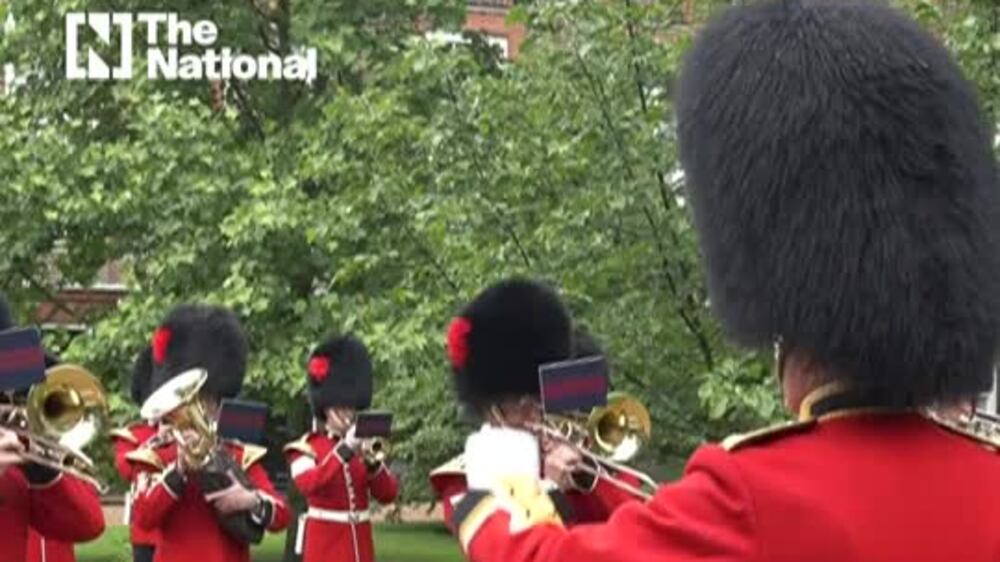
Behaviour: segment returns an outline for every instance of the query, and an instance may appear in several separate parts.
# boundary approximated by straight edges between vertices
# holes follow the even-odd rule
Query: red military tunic
[[[44,537],[32,528],[29,531],[28,543],[26,557],[26,562],[75,562],[74,543]]]
[[[0,562],[22,562],[26,560],[30,529],[34,528],[46,537],[71,543],[92,540],[104,531],[104,519],[97,491],[89,484],[68,475],[58,475],[55,480],[39,485],[30,485],[21,467],[9,467],[0,474]]]
[[[606,524],[566,530],[559,522],[545,496],[521,482],[514,508],[507,512],[490,493],[472,494],[458,509],[462,516],[459,534],[469,559],[475,562],[577,562],[587,560],[646,562],[652,560],[734,562],[915,562],[994,561],[1000,559],[1000,455],[997,447],[914,413],[838,409],[799,422],[699,449],[692,457],[682,480],[663,486],[649,503],[624,505]]]
[[[603,474],[594,480],[591,488],[586,490],[570,490],[565,493],[571,512],[571,517],[565,523],[571,525],[606,521],[618,507],[632,501],[640,501],[637,497],[610,483],[607,479],[608,474]],[[446,525],[454,531],[453,519],[455,503],[461,500],[467,490],[463,455],[459,455],[431,472],[430,483],[442,505]],[[637,477],[627,474],[621,474],[617,478],[638,489],[641,485]]]
[[[118,472],[124,480],[130,483],[130,491],[127,500],[125,524],[130,525],[130,542],[135,545],[155,546],[157,537],[155,531],[147,531],[135,524],[134,519],[131,515],[131,504],[136,494],[136,477],[140,471],[136,470],[136,466],[126,458],[128,454],[136,450],[157,434],[159,429],[156,425],[145,422],[136,422],[125,428],[114,429],[110,432],[113,442],[115,454],[115,465]]]
[[[184,479],[174,468],[177,455],[176,443],[170,443],[154,449],[140,448],[127,456],[132,463],[157,474],[155,484],[135,497],[133,515],[137,524],[147,531],[158,530],[159,537],[154,558],[155,562],[250,562],[249,546],[230,537],[219,524],[216,511],[205,499],[197,481]],[[269,504],[269,515],[266,527],[271,532],[283,530],[289,522],[289,513],[284,501],[276,492],[265,470],[259,462],[267,451],[260,447],[236,443],[227,443],[228,450]]]
[[[398,496],[398,481],[384,462],[371,474],[362,458],[345,445],[338,446],[339,438],[321,433],[308,433],[298,440],[286,446],[285,451],[294,482],[308,502],[309,510],[303,525],[299,526],[300,540],[304,539],[303,562],[374,562],[374,550],[371,524],[368,520],[369,493],[381,504],[391,503]],[[346,522],[351,513],[362,520]],[[344,522],[333,521],[334,518],[343,518]]]

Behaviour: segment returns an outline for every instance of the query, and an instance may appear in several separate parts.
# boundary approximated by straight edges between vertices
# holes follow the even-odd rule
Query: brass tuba
[[[217,443],[217,438],[214,424],[210,420],[199,397],[199,392],[207,380],[207,372],[203,369],[193,369],[184,372],[160,386],[143,404],[141,410],[141,418],[158,421],[169,426],[170,435],[177,444],[185,465],[194,468],[201,468],[209,463]],[[188,433],[193,433],[196,437],[188,438]]]
[[[25,460],[57,471],[64,472],[91,483],[101,491],[106,487],[96,478],[94,462],[82,451],[102,430],[107,412],[106,394],[99,380],[82,366],[63,364],[48,369],[44,380],[31,387],[25,405],[9,405],[0,407],[0,425],[16,433],[27,447],[22,456]]]

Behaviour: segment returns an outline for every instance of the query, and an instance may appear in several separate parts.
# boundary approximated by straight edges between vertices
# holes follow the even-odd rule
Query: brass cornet
[[[365,439],[362,443],[361,449],[364,460],[367,464],[372,465],[381,463],[387,460],[391,449],[391,445],[388,439],[380,437],[373,437],[375,438]]]
[[[94,463],[82,450],[102,431],[107,411],[106,394],[99,380],[87,370],[77,365],[64,364],[49,368],[43,381],[31,387],[25,405],[12,404],[0,406],[0,425],[18,435],[27,448],[22,457],[27,461],[68,474],[89,482],[102,491],[106,488],[96,477]]]

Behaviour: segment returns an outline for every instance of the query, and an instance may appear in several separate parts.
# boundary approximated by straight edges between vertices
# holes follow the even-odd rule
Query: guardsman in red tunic
[[[96,489],[90,484],[75,478],[32,463],[26,463],[20,455],[24,450],[24,443],[14,434],[0,427],[0,562],[75,562],[74,543],[95,539],[104,530],[104,519]],[[6,300],[0,294],[0,332],[14,327]],[[56,364],[59,360],[35,347],[38,372]],[[28,368],[23,359],[16,364],[4,364],[0,368],[14,372]]]
[[[990,127],[978,108],[974,91],[944,47],[930,34],[884,3],[823,0],[769,0],[735,8],[708,25],[689,51],[678,86],[677,114],[681,157],[705,263],[712,306],[729,335],[742,345],[777,348],[776,369],[787,408],[798,420],[700,447],[693,455],[681,480],[661,487],[650,503],[624,505],[605,523],[569,529],[530,471],[539,463],[530,436],[512,431],[478,434],[467,442],[469,478],[477,483],[456,508],[460,540],[473,562],[685,561],[744,562],[990,562],[1000,559],[1000,454],[995,438],[967,431],[936,414],[991,388],[1000,339],[1000,190]],[[507,460],[502,470],[490,470],[490,453]]]
[[[294,483],[307,500],[308,510],[300,521],[296,543],[297,553],[303,553],[303,562],[375,562],[373,537],[369,508],[369,494],[382,504],[392,503],[398,495],[398,481],[384,461],[366,457],[361,453],[362,441],[355,436],[356,413],[370,407],[373,389],[371,358],[364,344],[356,336],[331,337],[312,352],[307,368],[310,405],[322,430],[310,432],[284,448]]]
[[[497,284],[487,289],[474,299],[451,324],[448,335],[448,350],[459,399],[487,420],[487,426],[524,428],[542,422],[538,368],[543,364],[571,358],[602,354],[600,346],[585,332],[571,333],[569,316],[558,296],[550,289],[532,281],[512,279]],[[544,452],[543,473],[553,488],[558,489],[573,513],[572,524],[605,521],[616,508],[639,498],[610,483],[607,471],[596,477],[580,468],[585,461],[577,450],[566,444],[545,438],[541,441]],[[454,505],[467,491],[465,459],[461,454],[430,473],[431,485],[442,504],[446,523],[453,529]],[[626,474],[615,474],[616,478],[638,488],[638,479]]]
[[[137,476],[141,473],[131,461],[127,460],[126,456],[141,447],[158,434],[158,425],[153,421],[137,421],[124,428],[120,428],[110,431],[115,453],[115,466],[122,478],[130,484],[130,490],[126,497],[125,524],[130,525],[130,541],[132,545],[134,562],[152,562],[154,556],[156,540],[156,531],[146,531],[136,524],[131,515],[131,508],[139,483]],[[149,394],[153,367],[152,358],[152,348],[148,346],[141,351],[133,368],[131,383],[131,396],[134,403],[141,406]]]
[[[0,428],[0,562],[22,562],[26,560],[30,529],[49,539],[72,543],[93,540],[104,531],[104,518],[97,492],[92,485],[69,475],[59,473],[34,464],[24,464],[20,456],[23,446],[16,434]]]
[[[148,486],[143,482],[134,502],[133,517],[141,528],[159,533],[154,562],[250,562],[249,543],[227,532],[220,522],[220,517],[236,515],[248,517],[254,526],[271,531],[279,531],[287,526],[290,517],[285,502],[276,492],[261,462],[266,452],[264,448],[233,442],[223,444],[236,465],[244,471],[251,484],[249,488],[234,480],[226,492],[208,494],[202,487],[203,474],[198,467],[185,466],[174,440],[159,440],[155,447],[141,447],[125,456],[140,471],[154,475]],[[173,310],[155,332],[152,345],[154,390],[173,377],[192,369],[204,369],[209,377],[201,391],[201,400],[209,416],[215,416],[221,399],[235,397],[241,390],[246,368],[247,341],[239,322],[230,311],[216,307],[184,305]]]

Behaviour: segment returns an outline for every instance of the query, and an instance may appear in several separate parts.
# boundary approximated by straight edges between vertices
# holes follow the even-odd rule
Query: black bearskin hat
[[[333,407],[349,407],[360,411],[370,407],[373,391],[372,363],[367,349],[363,342],[351,335],[329,337],[312,352],[307,366],[309,401],[317,418],[324,419],[326,409]]]
[[[582,358],[596,356],[603,356],[604,352],[600,343],[588,330],[578,325],[573,331],[573,347],[572,356],[575,358]]]
[[[173,377],[193,368],[204,368],[208,374],[208,379],[202,390],[202,395],[216,400],[235,397],[240,393],[246,370],[248,350],[247,338],[235,313],[220,307],[201,305],[181,305],[172,310],[154,333],[151,350],[154,367],[152,391]]]
[[[787,349],[804,352],[836,376],[851,380],[860,392],[887,404],[916,405],[973,394],[989,388],[1000,332],[1000,260],[997,174],[989,133],[971,87],[943,46],[898,11],[876,3],[853,0],[772,0],[729,11],[706,27],[686,57],[677,102],[680,150],[707,271],[711,305],[730,335],[741,344],[764,347],[779,337]]]
[[[130,393],[132,401],[136,404],[142,405],[151,392],[151,380],[153,372],[152,346],[147,345],[137,356],[132,369],[130,385]]]
[[[12,314],[6,296],[0,293],[0,331],[5,331],[15,327]]]
[[[537,282],[515,278],[497,283],[481,292],[451,323],[447,337],[448,354],[454,373],[457,392],[460,400],[476,408],[482,408],[501,399],[528,395],[539,396],[539,367],[546,363],[568,359],[572,350],[570,317],[558,295],[551,289]]]

